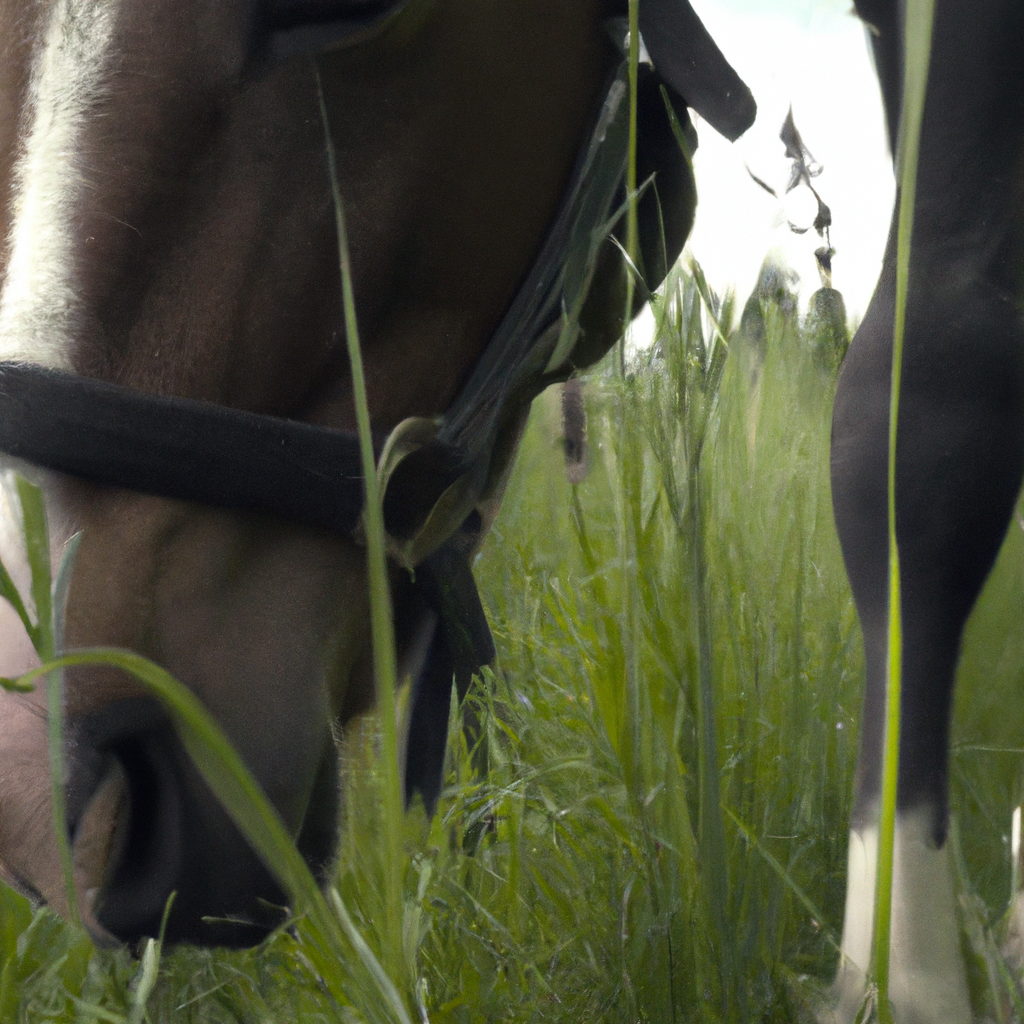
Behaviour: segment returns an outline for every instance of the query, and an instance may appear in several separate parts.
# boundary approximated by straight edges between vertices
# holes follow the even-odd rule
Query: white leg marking
[[[62,369],[70,366],[69,350],[76,309],[73,240],[73,216],[86,190],[81,143],[82,129],[91,106],[101,97],[113,20],[113,0],[56,0],[46,34],[37,51],[29,91],[29,124],[24,149],[16,167],[8,266],[0,297],[0,361],[28,362]]]
[[[897,817],[894,863],[890,973],[890,995],[898,1024],[970,1024],[972,1019],[965,970],[962,957],[948,849],[934,849],[929,838],[929,816],[922,812],[913,812]],[[878,828],[874,826],[851,832],[848,859],[848,884],[842,943],[844,957],[836,979],[837,1006],[832,1020],[846,1024],[854,1019],[863,997],[865,970],[869,964],[873,927]]]
[[[848,882],[843,926],[842,947],[845,960],[844,968],[854,969],[862,976],[866,973],[869,965],[873,930],[875,889],[877,872],[878,827],[870,826],[861,831],[851,830],[848,854]]]

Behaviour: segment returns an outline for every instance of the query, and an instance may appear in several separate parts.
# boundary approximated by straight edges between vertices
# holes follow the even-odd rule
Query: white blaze
[[[87,186],[81,145],[85,123],[91,109],[102,95],[113,20],[112,0],[56,0],[44,38],[36,51],[29,89],[27,129],[23,151],[17,164],[9,244],[10,260],[0,296],[0,361],[19,361],[66,369],[70,367],[70,346],[78,302],[74,269],[73,232],[75,212],[85,197]]]

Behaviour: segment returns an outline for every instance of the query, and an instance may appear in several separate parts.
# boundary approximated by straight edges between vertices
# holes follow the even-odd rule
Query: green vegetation
[[[731,329],[732,303],[718,303],[701,278],[678,274],[665,292],[656,346],[633,359],[624,378],[609,366],[588,378],[589,476],[578,486],[567,482],[561,455],[556,395],[538,401],[502,513],[476,566],[499,649],[499,665],[476,696],[486,728],[487,775],[476,774],[453,715],[449,784],[435,820],[415,809],[404,818],[400,938],[388,922],[395,881],[381,808],[391,780],[376,765],[376,722],[368,720],[347,739],[346,820],[328,923],[322,904],[253,952],[148,949],[141,963],[124,950],[96,951],[82,932],[0,889],[0,1022],[277,1021],[586,1022],[801,1021],[810,1019],[834,970],[843,907],[846,840],[860,701],[860,640],[832,525],[827,472],[832,376],[797,320],[768,305],[764,362]],[[998,946],[1010,890],[1009,819],[1024,790],[1024,615],[1024,538],[1015,524],[968,636],[958,698],[953,766],[954,833],[977,1006],[995,1020],[1024,1019],[1016,989]]]

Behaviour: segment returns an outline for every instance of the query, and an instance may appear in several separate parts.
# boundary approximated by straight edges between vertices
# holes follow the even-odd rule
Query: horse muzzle
[[[285,895],[227,816],[192,765],[160,705],[146,697],[132,697],[110,703],[69,726],[67,816],[80,916],[96,941],[107,944],[116,941],[134,944],[144,937],[164,934],[166,941],[233,947],[254,945],[284,919]]]

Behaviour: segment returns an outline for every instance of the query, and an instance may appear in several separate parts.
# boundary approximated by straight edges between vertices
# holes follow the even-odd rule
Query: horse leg
[[[1020,303],[1024,224],[1021,188],[1024,148],[1024,9],[1012,2],[975,7],[940,1],[937,5],[918,172],[898,427],[896,516],[902,587],[903,677],[890,987],[898,1021],[970,1021],[971,1015],[958,938],[951,873],[946,849],[949,729],[955,671],[963,627],[1001,545],[1024,473],[1024,339]],[[849,854],[849,876],[840,973],[841,1019],[855,1012],[871,947],[886,678],[888,545],[886,488],[892,339],[895,308],[896,214],[879,285],[843,368],[833,411],[832,482],[836,524],[865,639],[866,697]]]

